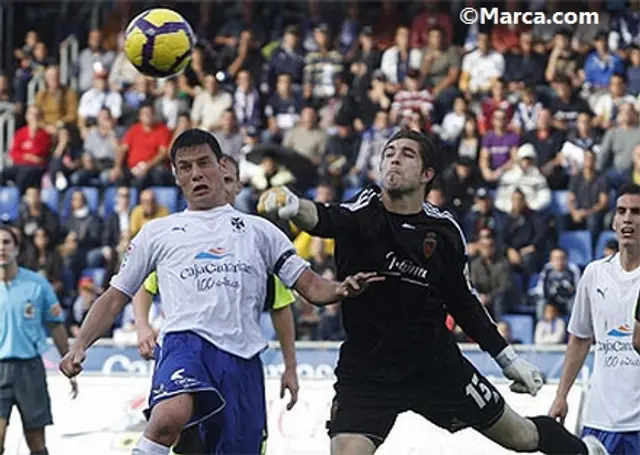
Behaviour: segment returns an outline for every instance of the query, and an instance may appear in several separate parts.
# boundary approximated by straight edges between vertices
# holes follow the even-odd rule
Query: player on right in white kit
[[[620,189],[616,202],[616,210],[613,223],[619,245],[619,253],[593,262],[588,265],[579,284],[568,328],[570,338],[565,357],[563,372],[549,415],[563,422],[568,412],[567,396],[584,362],[595,340],[595,360],[586,401],[583,435],[592,435],[598,438],[612,455],[640,455],[640,358],[634,350],[632,339],[634,320],[634,310],[640,291],[640,185],[626,185]]]
[[[339,283],[327,280],[310,270],[310,264],[297,256],[290,240],[268,220],[236,211],[226,200],[223,179],[222,149],[211,133],[192,129],[182,133],[172,145],[171,160],[177,183],[187,200],[188,210],[148,222],[132,241],[118,273],[112,280],[109,287],[92,306],[69,353],[61,360],[60,368],[66,376],[73,377],[80,373],[87,349],[112,326],[113,322],[150,273],[156,269],[165,317],[149,398],[150,416],[148,425],[133,451],[133,455],[167,455],[183,429],[199,425],[200,435],[207,453],[260,455],[266,423],[266,406],[263,370],[260,354],[267,346],[258,321],[265,302],[268,274],[277,275],[287,287],[293,288],[307,300],[318,305],[333,303],[360,294],[370,283],[385,280],[374,273],[359,273]]]

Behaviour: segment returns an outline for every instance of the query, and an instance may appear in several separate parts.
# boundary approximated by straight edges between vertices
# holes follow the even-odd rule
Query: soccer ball
[[[158,78],[165,78],[181,73],[190,62],[195,41],[195,37],[189,23],[178,13],[170,9],[156,8],[141,13],[130,22],[126,29],[124,51],[128,59],[139,72],[147,76]]]

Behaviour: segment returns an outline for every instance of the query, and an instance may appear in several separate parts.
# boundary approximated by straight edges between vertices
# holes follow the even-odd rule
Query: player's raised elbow
[[[323,306],[339,300],[336,290],[336,284],[332,281],[325,279],[310,269],[306,269],[300,276],[294,285],[294,289],[306,300],[310,303],[317,306]]]

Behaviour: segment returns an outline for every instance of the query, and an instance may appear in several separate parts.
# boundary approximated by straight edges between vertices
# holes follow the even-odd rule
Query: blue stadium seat
[[[515,314],[511,314],[505,315],[500,319],[510,325],[512,338],[519,341],[523,344],[533,344],[534,338],[534,319],[533,315]]]
[[[569,191],[552,191],[552,198],[550,206],[550,211],[553,216],[558,216],[565,215],[569,213],[568,201]]]
[[[363,188],[355,187],[350,187],[345,190],[343,196],[343,201],[348,201],[354,198],[362,189]]]
[[[609,195],[609,210],[614,210],[616,205],[616,201],[617,191],[615,190],[610,190]]]
[[[530,292],[534,290],[537,285],[539,277],[539,274],[536,273],[536,274],[531,275],[529,278],[528,288],[527,291]]]
[[[179,193],[177,188],[173,187],[161,187],[151,187],[159,204],[164,206],[168,209],[170,213],[176,212],[178,208],[178,201]]]
[[[118,187],[110,187],[105,190],[103,197],[103,208],[102,212],[105,217],[112,213],[114,209],[115,205],[116,198]],[[133,187],[129,189],[131,197],[130,198],[130,209],[132,209],[136,206],[138,199],[138,193],[137,189]]]
[[[590,232],[585,230],[586,231],[566,231],[559,234],[559,246],[568,251],[569,261],[570,261],[581,267],[586,266],[593,259],[592,240]]]
[[[55,213],[58,213],[60,206],[59,208],[60,199],[58,190],[54,186],[49,188],[43,188],[41,191],[41,199],[44,204]]]
[[[106,272],[105,268],[85,268],[82,272],[82,277],[89,277],[93,280],[94,284],[98,287],[102,287],[104,283],[104,280]]]
[[[85,196],[88,205],[90,210],[94,214],[98,212],[99,206],[99,193],[97,188],[93,187],[69,187],[64,196],[62,207],[60,214],[62,218],[66,218],[70,215],[71,209],[71,198],[73,193],[77,190],[82,191]]]
[[[608,241],[614,239],[615,241],[616,236],[615,232],[611,230],[607,230],[600,233],[598,240],[596,244],[595,253],[595,259],[599,259],[604,257],[604,249]]]
[[[18,217],[19,212],[20,196],[18,188],[14,187],[0,187],[0,221],[4,222],[15,221]]]

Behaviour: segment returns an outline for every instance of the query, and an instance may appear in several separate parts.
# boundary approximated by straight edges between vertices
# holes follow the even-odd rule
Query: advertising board
[[[141,360],[137,348],[132,346],[121,346],[105,342],[101,342],[88,351],[83,371],[108,375],[123,373],[147,378],[152,373],[153,363]],[[296,343],[299,377],[306,379],[332,379],[339,351],[339,343]],[[564,356],[564,346],[543,347],[535,346],[514,346],[521,356],[538,367],[547,379],[556,381],[560,377]],[[498,378],[502,377],[499,367],[491,357],[474,345],[462,345],[463,353],[483,375]],[[265,377],[278,379],[285,368],[280,350],[274,345],[263,353],[262,357],[265,367]],[[59,359],[56,349],[52,347],[44,354],[45,364],[48,370],[56,372]],[[590,371],[593,360],[593,352],[590,352],[585,363],[586,371]]]
[[[76,400],[70,401],[68,380],[52,372],[49,381],[55,424],[47,429],[48,447],[51,454],[123,455],[129,453],[146,425],[141,412],[145,406],[150,381],[148,377],[136,376],[83,374],[79,380],[80,394]],[[301,379],[300,401],[292,411],[285,411],[287,399],[279,399],[279,380],[267,379],[268,433],[267,455],[328,455],[329,441],[325,428],[333,392],[333,382],[328,379]],[[405,413],[399,417],[387,441],[377,453],[382,455],[403,454],[414,455],[429,454],[500,455],[508,453],[470,429],[451,435],[412,413]],[[504,383],[497,385],[509,404],[524,415],[546,414],[555,393],[555,385],[545,385],[537,397],[513,394]],[[15,411],[11,419],[7,434],[6,455],[29,455],[22,438],[19,416]],[[581,398],[580,388],[575,387],[569,398],[569,415],[565,424],[570,430],[575,431]]]

